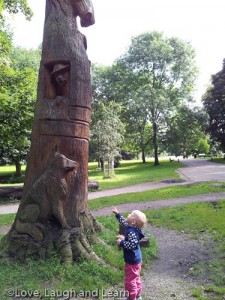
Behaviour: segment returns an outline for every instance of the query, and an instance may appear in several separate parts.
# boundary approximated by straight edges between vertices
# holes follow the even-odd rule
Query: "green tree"
[[[123,95],[123,105],[133,114],[133,106],[140,107],[140,103],[144,108],[139,110],[143,120],[149,121],[152,125],[153,133],[150,139],[153,144],[154,148],[155,165],[159,165],[158,158],[158,140],[160,131],[165,130],[166,123],[168,122],[182,101],[190,101],[197,72],[195,64],[195,54],[193,49],[190,44],[174,37],[170,38],[165,38],[162,33],[156,32],[144,33],[132,39],[132,42],[127,52],[117,60],[117,80],[120,84],[120,90],[125,87]],[[132,117],[126,113],[126,117],[127,123],[132,122]],[[137,123],[136,132],[140,131]]]
[[[204,152],[206,151],[200,151],[201,147],[201,141],[205,141],[205,130],[207,123],[207,116],[203,109],[199,107],[190,108],[186,105],[183,105],[177,110],[175,115],[171,118],[164,136],[163,139],[163,143],[166,151],[176,156],[181,155],[184,151],[188,156],[192,153],[197,153]]]
[[[123,141],[123,133],[124,125],[120,120],[119,115],[121,111],[121,106],[111,100],[106,107],[102,102],[102,111],[103,113],[101,119],[98,120],[92,129],[92,135],[91,133],[92,138],[96,140],[97,148],[97,152],[99,156],[102,160],[107,162],[107,171],[103,167],[104,176],[108,178],[114,176],[114,158],[119,155],[120,147]]]
[[[14,69],[19,71],[20,70],[27,68],[33,69],[36,73],[38,73],[40,64],[41,53],[41,49],[40,47],[37,49],[30,49],[28,50],[24,48],[20,47],[12,47],[11,52],[10,50],[9,56],[11,63],[11,67],[12,65]]]
[[[125,140],[125,144],[131,146],[126,150],[137,152],[135,153],[141,152],[143,164],[146,162],[146,148],[150,145],[152,137],[152,127],[148,119],[148,113],[146,109],[145,104],[139,98],[135,98],[135,100],[131,99],[127,101],[128,105],[126,105],[126,109],[123,112],[123,119],[125,124],[126,132]]]
[[[198,153],[204,153],[206,155],[208,154],[210,150],[210,146],[207,139],[205,138],[200,138],[197,144],[197,149]]]
[[[7,27],[2,19],[0,17],[0,61],[1,67],[4,67],[5,64],[7,64],[8,58],[8,54],[10,51],[12,44],[12,32]]]
[[[89,152],[89,159],[98,159],[100,168],[100,164],[99,155],[99,151],[96,149],[99,149],[99,142],[95,134],[93,137],[93,134],[95,131],[97,124],[105,118],[105,112],[107,115],[107,106],[111,106],[115,102],[118,92],[116,88],[115,89],[116,79],[115,74],[112,66],[92,65],[92,79],[93,101],[92,109],[91,128],[91,134],[92,138],[90,139]],[[103,165],[101,162],[101,166],[103,170]],[[121,106],[119,110],[123,110]]]
[[[34,105],[36,97],[37,83],[37,62],[34,64],[32,69],[30,63],[32,59],[34,51],[27,50],[18,48],[12,49],[12,61],[9,53],[8,60],[9,64],[3,68],[0,68],[0,78],[1,82],[0,91],[0,105],[1,109],[0,114],[0,147],[2,162],[14,163],[16,166],[16,172],[19,177],[21,174],[21,162],[26,158],[30,145],[30,136],[33,119]],[[23,61],[23,68],[21,68],[20,61]],[[18,54],[15,56],[15,52]],[[26,54],[26,60],[25,57],[25,52]]]
[[[216,143],[218,142],[220,145],[222,150],[225,151],[225,60],[224,58],[222,70],[215,74],[211,78],[211,85],[203,96],[203,104],[208,115],[209,119],[209,123],[207,131],[210,135],[213,142]]]
[[[6,23],[3,13],[15,14],[19,12],[23,13],[26,19],[30,20],[32,16],[32,12],[28,5],[27,0],[0,0],[0,108],[0,149],[2,162],[12,162],[16,164],[17,175],[21,175],[21,169],[20,162],[26,157],[30,143],[29,138],[31,130],[31,123],[33,118],[34,100],[36,97],[36,91],[38,56],[37,51],[30,50],[30,51],[12,47],[12,33]]]
[[[30,20],[33,14],[32,11],[28,5],[28,4],[27,0],[0,0],[0,18],[4,18],[3,17],[2,15],[3,11],[7,11],[10,14],[17,14],[18,12],[22,12],[28,20]]]

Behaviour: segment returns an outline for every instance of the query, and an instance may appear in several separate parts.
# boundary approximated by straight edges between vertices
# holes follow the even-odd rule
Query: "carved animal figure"
[[[46,19],[44,20],[47,20],[50,13],[52,12],[52,13],[57,19],[59,11],[61,13],[62,13],[67,16],[73,16],[76,18],[78,15],[80,18],[80,23],[82,27],[87,27],[94,24],[95,23],[93,6],[91,0],[47,0],[46,5]]]
[[[16,231],[19,233],[26,233],[32,236],[36,240],[43,240],[43,228],[45,223],[53,216],[59,223],[62,228],[70,228],[65,218],[63,208],[63,203],[67,200],[68,194],[68,187],[65,178],[66,173],[75,170],[77,166],[76,162],[69,159],[61,154],[57,153],[49,167],[37,181],[33,185],[21,205],[16,223]]]

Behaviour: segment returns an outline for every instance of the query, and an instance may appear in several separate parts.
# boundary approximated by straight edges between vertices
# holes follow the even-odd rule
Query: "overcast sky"
[[[92,0],[95,11],[96,24],[90,27],[80,29],[86,35],[88,43],[88,53],[89,59],[93,62],[105,65],[109,65],[119,56],[125,52],[131,42],[131,37],[147,31],[151,31],[155,30],[164,32],[165,36],[176,36],[191,43],[196,52],[196,61],[200,71],[199,79],[197,83],[197,90],[196,97],[199,97],[205,90],[211,75],[221,70],[223,58],[225,58],[225,0],[160,0]],[[45,0],[27,0],[34,12],[34,16],[31,22],[26,22],[23,16],[17,16],[12,22],[14,29],[14,44],[29,48],[35,48],[41,43],[43,34],[43,27],[45,8]]]

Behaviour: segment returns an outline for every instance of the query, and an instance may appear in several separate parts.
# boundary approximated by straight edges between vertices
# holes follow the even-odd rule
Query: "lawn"
[[[117,224],[114,216],[98,217],[98,219],[106,228],[99,236],[107,243],[108,247],[103,247],[100,245],[93,246],[94,251],[109,264],[105,267],[100,266],[93,262],[81,261],[70,267],[61,267],[58,256],[54,256],[46,261],[30,261],[25,265],[16,264],[0,265],[1,269],[0,276],[0,290],[6,292],[11,288],[21,290],[35,290],[39,291],[43,294],[46,289],[50,290],[67,291],[70,289],[77,291],[93,291],[100,287],[104,289],[118,287],[122,288],[123,274],[123,262],[121,252],[117,251],[115,244],[115,237],[117,230]],[[225,234],[224,230],[225,226],[225,200],[218,202],[216,207],[209,203],[194,203],[182,206],[157,210],[145,211],[148,219],[148,223],[155,226],[160,226],[192,234],[193,238],[207,236],[211,237],[213,244],[208,245],[213,256],[212,260],[207,263],[200,262],[192,267],[190,272],[195,276],[202,273],[203,271],[207,273],[212,283],[209,285],[204,285],[198,288],[193,289],[193,295],[198,300],[209,299],[220,300],[224,299],[225,291]],[[157,254],[157,246],[151,237],[151,248],[143,248],[144,269]],[[0,224],[11,224],[13,218],[13,214],[8,216],[0,216]],[[208,237],[205,243],[209,243]]]
[[[2,291],[1,299],[9,299],[5,296],[12,290],[38,291],[42,295],[46,292],[57,291],[65,291],[64,297],[67,291],[93,291],[100,288],[122,287],[123,277],[123,261],[121,252],[117,251],[115,244],[115,237],[117,230],[116,219],[112,216],[100,217],[97,219],[107,228],[99,235],[109,246],[94,245],[93,250],[108,263],[106,267],[100,266],[94,262],[79,261],[70,267],[61,266],[59,258],[56,254],[46,261],[29,261],[24,265],[17,264],[0,265],[0,291]],[[215,208],[209,203],[198,203],[158,210],[146,211],[149,223],[156,226],[162,226],[190,233],[195,237],[204,233],[212,237],[215,246],[212,250],[216,258],[208,265],[197,264],[193,269],[193,275],[206,269],[212,281],[212,285],[196,289],[193,293],[197,300],[210,299],[223,299],[225,292],[225,254],[225,235],[224,231],[225,223],[225,201],[220,201]],[[164,161],[160,161],[160,166],[155,167],[151,161],[143,164],[139,161],[123,161],[120,168],[116,169],[116,177],[112,179],[103,179],[102,173],[97,168],[97,163],[89,163],[89,179],[94,179],[99,181],[101,189],[113,188],[131,185],[149,181],[164,179],[168,178],[179,179],[179,175],[176,172],[177,168],[182,167],[182,163]],[[224,183],[216,185],[206,183],[168,187],[160,189],[96,199],[88,201],[91,210],[103,207],[135,202],[161,200],[203,194],[225,192]],[[144,267],[157,255],[157,246],[151,237],[151,247],[143,249]],[[12,224],[16,214],[0,215],[0,225]],[[14,169],[0,167],[0,175],[11,173]]]
[[[109,246],[109,248],[98,245],[93,246],[94,251],[106,261],[109,266],[105,267],[100,266],[93,262],[80,261],[71,267],[61,267],[58,256],[54,256],[50,259],[46,261],[29,261],[28,264],[22,266],[18,264],[0,265],[2,271],[0,274],[0,290],[6,291],[8,288],[15,287],[19,289],[43,291],[46,287],[50,290],[64,290],[73,289],[77,291],[88,290],[94,290],[99,287],[107,288],[116,287],[122,287],[122,282],[123,274],[122,269],[123,263],[121,253],[117,251],[115,244],[114,246],[117,227],[115,217],[111,216],[99,217],[98,220],[107,228],[99,235]],[[193,290],[193,294],[198,300],[209,299],[223,299],[225,282],[225,257],[224,253],[225,249],[225,201],[219,201],[216,207],[209,203],[197,203],[159,210],[145,211],[149,223],[156,226],[161,226],[189,233],[195,238],[203,233],[211,237],[214,244],[211,248],[215,258],[208,264],[198,263],[191,269],[194,276],[203,271],[208,273],[212,282],[210,286],[206,285],[201,288]],[[178,196],[183,196],[213,192],[219,192],[224,191],[223,184],[215,186],[209,183],[180,186],[176,186],[169,188],[130,194],[134,203],[152,196],[151,200],[174,198]],[[144,265],[157,255],[157,246],[154,240],[151,240],[151,247],[143,249]],[[0,225],[12,224],[15,214],[8,215],[0,215]],[[106,206],[111,206],[116,204],[115,199],[119,198],[119,201],[123,201],[124,195],[111,197],[107,197],[107,201]],[[98,199],[89,201],[89,206],[92,207],[97,203],[101,203],[102,199]]]
[[[118,224],[115,217],[102,217],[98,220],[104,225],[105,229],[100,234],[100,238],[106,242],[108,246],[98,244],[93,246],[93,249],[97,255],[104,259],[107,264],[104,266],[100,265],[93,261],[85,261],[81,260],[76,262],[73,266],[62,266],[59,259],[55,254],[47,260],[40,260],[38,261],[30,260],[24,265],[17,263],[4,264],[0,263],[1,272],[0,273],[0,299],[12,299],[13,296],[16,296],[15,292],[21,293],[21,291],[28,292],[37,291],[38,296],[43,296],[47,294],[53,296],[45,299],[57,299],[61,297],[53,297],[55,293],[60,296],[64,296],[64,299],[73,293],[90,292],[100,291],[107,289],[113,290],[119,288],[123,291],[123,264],[122,251],[118,251],[115,241],[115,237],[118,231]],[[144,258],[143,265],[143,269],[156,256],[157,250],[155,242],[150,236],[151,242],[151,246],[142,250]],[[7,220],[11,222],[11,217]],[[4,217],[1,215],[0,220]],[[24,297],[16,297],[21,299]],[[5,220],[0,223],[5,223]]]
[[[11,175],[15,174],[16,170],[16,167],[13,165],[8,165],[6,166],[0,166],[0,176],[4,176]],[[25,171],[26,167],[24,164],[22,167],[22,171]]]
[[[98,170],[97,166],[97,162],[93,162],[88,164],[88,176],[90,180],[97,180],[99,183],[101,191],[102,190],[115,188],[134,185],[150,181],[166,179],[178,179],[180,178],[176,170],[184,165],[184,164],[175,162],[170,163],[168,159],[166,160],[161,160],[159,166],[154,166],[153,160],[146,162],[144,165],[141,160],[122,161],[120,167],[115,169],[115,177],[110,179],[104,179],[102,171]],[[13,175],[15,172],[15,166],[0,166],[0,177],[3,176]],[[0,184],[0,186],[6,185],[8,184]],[[23,170],[25,170],[25,166],[23,166]]]
[[[154,161],[148,161],[144,164],[140,161],[135,160],[127,161],[122,161],[120,167],[115,169],[115,177],[110,179],[104,179],[101,171],[97,169],[97,163],[93,163],[89,164],[89,173],[88,175],[89,179],[99,181],[100,189],[103,190],[133,185],[151,181],[167,179],[179,179],[180,177],[176,170],[179,168],[183,167],[183,164],[175,162],[170,163],[168,159],[160,160],[160,166],[154,166]]]
[[[225,164],[225,159],[221,157],[219,158],[213,158],[212,162],[218,163],[222,163]]]
[[[23,185],[24,178],[24,174],[22,177],[18,177],[15,175],[16,171],[16,167],[13,165],[9,165],[11,166],[0,166],[0,186],[8,186],[8,185],[12,186],[19,185],[19,186]],[[26,167],[24,164],[21,169],[23,174],[25,173]],[[6,183],[7,182],[9,183]]]
[[[216,193],[220,193],[225,192],[225,185],[221,184],[215,185],[206,182],[206,183],[191,184],[189,185],[173,186],[159,189],[144,191],[143,192],[129,193],[118,195],[113,196],[103,197],[96,199],[90,200],[88,204],[90,209],[93,210],[105,207],[128,203],[135,203],[147,201],[153,201],[158,200],[178,198],[197,195],[203,194]]]

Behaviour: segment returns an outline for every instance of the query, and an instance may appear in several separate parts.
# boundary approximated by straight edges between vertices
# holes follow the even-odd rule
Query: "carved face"
[[[54,158],[51,164],[51,170],[54,171],[54,174],[58,173],[59,175],[60,173],[62,178],[65,172],[69,172],[75,170],[76,172],[77,167],[77,163],[74,161],[69,159],[65,156],[63,154],[57,153],[56,153]]]
[[[93,5],[91,0],[71,0],[71,3],[74,9],[75,14],[76,16],[80,16],[80,22],[82,27],[87,27],[93,25],[95,22]]]
[[[67,71],[60,71],[62,72],[55,73],[53,76],[59,87],[61,87],[65,86],[69,79],[69,72]]]

